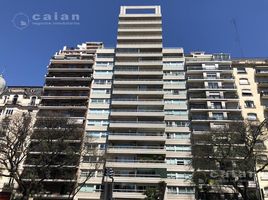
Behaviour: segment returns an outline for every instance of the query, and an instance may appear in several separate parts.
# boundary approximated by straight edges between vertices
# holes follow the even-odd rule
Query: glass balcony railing
[[[160,136],[165,137],[164,133],[109,133],[110,136]]]
[[[128,163],[166,163],[165,160],[144,160],[146,159],[142,160],[138,160],[130,159],[129,160],[125,159],[107,159],[107,162],[113,162]]]
[[[165,149],[165,147],[161,146],[109,146],[109,149]]]

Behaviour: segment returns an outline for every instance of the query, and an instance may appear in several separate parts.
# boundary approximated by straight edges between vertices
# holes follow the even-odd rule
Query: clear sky
[[[8,85],[43,85],[47,65],[51,56],[65,45],[70,46],[74,46],[86,41],[103,41],[106,47],[114,47],[116,42],[116,34],[119,9],[120,5],[161,5],[163,18],[163,43],[165,47],[183,47],[186,53],[191,51],[200,50],[211,53],[223,52],[227,53],[231,53],[232,57],[268,57],[268,0],[1,0],[0,5],[0,71],[4,71],[4,75]],[[71,25],[62,25],[56,24],[55,13],[59,16],[66,13],[69,16],[79,14],[79,21],[71,21]],[[55,23],[52,25],[39,25],[32,22],[48,22],[43,20],[45,14],[50,14],[53,18],[49,22]]]

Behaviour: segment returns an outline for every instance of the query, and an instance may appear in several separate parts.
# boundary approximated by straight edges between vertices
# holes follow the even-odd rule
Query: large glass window
[[[257,114],[255,113],[248,113],[247,115],[247,119],[251,121],[257,120]]]
[[[219,86],[217,82],[209,82],[208,84],[208,88],[219,88]]]
[[[224,114],[222,113],[212,113],[213,120],[214,119],[219,120],[223,120],[224,118]]]
[[[250,101],[249,100],[245,101],[245,108],[255,108],[254,101]]]

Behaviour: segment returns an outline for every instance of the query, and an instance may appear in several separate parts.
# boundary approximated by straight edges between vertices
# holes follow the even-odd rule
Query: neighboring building
[[[97,152],[97,154],[82,155],[79,163],[71,163],[63,169],[55,170],[44,183],[44,195],[37,199],[67,199],[69,191],[81,184],[91,168],[93,163],[99,163],[99,167],[76,195],[76,199],[91,200],[103,199],[104,191],[103,185],[110,185],[111,179],[103,177],[104,168],[112,168],[114,173],[113,198],[118,200],[129,199],[137,200],[145,198],[144,192],[149,188],[154,187],[161,181],[166,181],[165,199],[195,200],[195,189],[190,180],[193,170],[190,165],[192,156],[191,139],[213,128],[220,128],[233,122],[245,119],[252,121],[263,121],[267,115],[268,73],[268,60],[231,60],[228,54],[206,54],[202,52],[195,52],[185,56],[182,48],[164,48],[162,42],[162,19],[160,6],[122,6],[120,10],[116,48],[105,48],[101,42],[87,42],[74,48],[65,47],[53,56],[49,64],[40,102],[41,87],[9,87],[1,94],[1,116],[10,115],[18,111],[37,113],[36,120],[53,115],[69,119],[80,126],[83,137],[69,139],[68,143],[79,148],[86,147]],[[264,195],[268,198],[268,170],[258,176],[259,184]],[[26,170],[34,170],[35,165],[34,158],[42,152],[31,151],[24,166]],[[35,127],[42,132],[42,127]],[[0,179],[0,189],[1,183],[6,182]]]
[[[72,136],[66,136],[63,141],[76,151],[80,151],[82,145],[88,107],[88,103],[91,86],[93,66],[95,59],[96,50],[102,47],[102,43],[95,42],[81,44],[76,48],[68,48],[64,47],[64,49],[55,54],[50,61],[44,85],[36,121],[37,123],[35,128],[38,134],[33,133],[34,137],[40,137],[36,139],[33,137],[29,154],[24,165],[25,181],[31,181],[26,174],[36,173],[38,177],[44,179],[42,183],[43,196],[47,198],[51,198],[55,196],[57,198],[68,198],[69,194],[77,184],[77,176],[79,163],[77,163],[80,159],[65,153],[66,149],[61,149],[62,155],[57,153],[57,160],[54,161],[49,168],[47,174],[43,175],[37,168],[44,165],[37,165],[36,161],[43,153],[47,154],[48,160],[51,152],[43,151],[39,148],[38,143],[43,140],[42,132],[46,133],[47,128],[53,128],[55,126],[51,124],[52,127],[43,127],[43,125],[38,122],[46,118],[55,117],[58,119],[68,120],[68,123],[73,123],[79,126],[79,131]],[[63,163],[67,163],[62,167],[57,169],[58,161],[59,159]]]
[[[268,117],[268,100],[267,96],[268,92],[268,60],[262,59],[258,59],[236,59],[232,60],[232,66],[234,70],[234,76],[236,80],[237,90],[239,97],[242,110],[242,114],[244,119],[254,122],[254,121],[261,122]],[[258,181],[263,198],[266,200],[268,199],[268,168],[266,167],[264,171],[258,174]],[[264,161],[268,159],[268,151],[263,157]],[[268,143],[266,141],[265,146],[268,147]]]
[[[3,90],[1,89],[0,100],[0,120],[7,117],[12,117],[12,116],[17,114],[18,113],[31,113],[31,114],[34,119],[37,112],[41,94],[42,90],[42,87],[36,86],[7,86],[9,87],[4,87]],[[2,198],[4,199],[8,197],[8,193],[6,193],[5,186],[10,183],[15,182],[11,179],[6,177],[0,177],[0,199]],[[0,87],[1,88],[2,84],[2,77],[0,81],[1,82]]]

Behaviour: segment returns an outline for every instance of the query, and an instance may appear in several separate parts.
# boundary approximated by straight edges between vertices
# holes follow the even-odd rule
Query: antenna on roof
[[[242,57],[244,57],[244,54],[243,49],[241,45],[241,42],[239,33],[236,21],[233,17],[231,20],[231,21],[234,27],[236,38],[237,39],[235,39],[238,44],[241,56]]]

